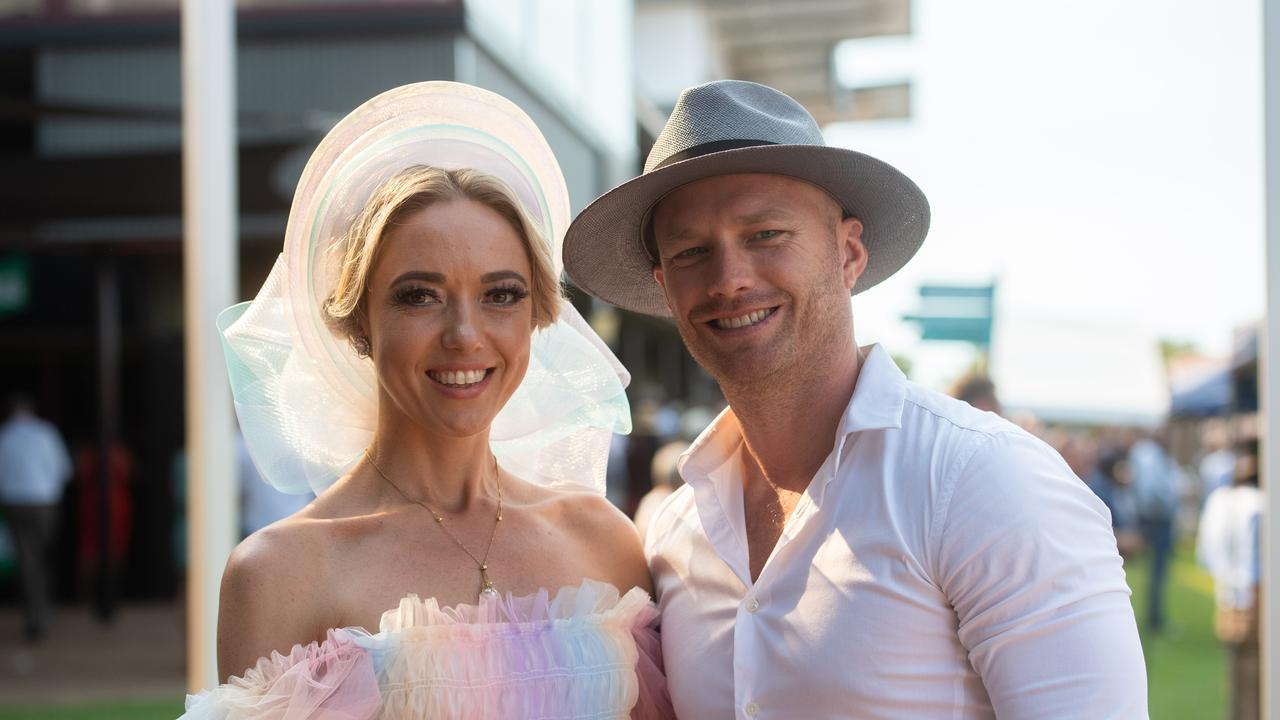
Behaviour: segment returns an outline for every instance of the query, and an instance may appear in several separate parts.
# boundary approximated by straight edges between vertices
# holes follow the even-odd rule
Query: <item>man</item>
[[[1133,480],[1133,491],[1140,529],[1151,555],[1145,620],[1147,629],[1154,634],[1165,631],[1164,600],[1169,563],[1172,559],[1180,501],[1178,487],[1178,466],[1166,448],[1168,435],[1163,428],[1135,441],[1129,452],[1128,461]]]
[[[1146,682],[1137,630],[1106,509],[1050,448],[998,417],[907,382],[885,350],[857,348],[848,294],[871,287],[901,267],[919,247],[928,228],[928,204],[918,187],[891,166],[854,151],[825,147],[817,124],[792,98],[754,83],[724,80],[685,90],[647,160],[644,174],[597,199],[570,226],[564,248],[567,273],[580,287],[622,308],[672,317],[692,354],[718,381],[730,406],[694,443],[679,466],[687,485],[672,494],[650,525],[645,546],[663,614],[664,661],[676,713],[688,718],[1145,718]]]
[[[42,640],[47,630],[50,600],[48,571],[49,553],[56,531],[59,504],[64,488],[72,473],[72,465],[61,436],[53,425],[35,415],[32,402],[24,396],[18,395],[10,399],[10,410],[7,420],[0,427],[0,513],[9,527],[17,550],[19,577],[26,619],[25,634],[30,641]]]

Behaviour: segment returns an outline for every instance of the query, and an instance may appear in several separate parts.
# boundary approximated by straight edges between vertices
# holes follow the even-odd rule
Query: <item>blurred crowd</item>
[[[1258,718],[1260,704],[1259,637],[1261,562],[1261,520],[1266,499],[1259,487],[1259,444],[1255,422],[1232,423],[1230,418],[1197,419],[1151,428],[1047,425],[1032,417],[1014,415],[1008,418],[1052,446],[1105,505],[1110,514],[1119,554],[1127,560],[1145,555],[1149,569],[1145,604],[1137,617],[1148,635],[1173,631],[1166,612],[1166,591],[1172,558],[1179,539],[1194,538],[1198,563],[1213,577],[1215,592],[1214,632],[1223,645],[1227,661],[1228,717],[1238,720]],[[984,376],[973,376],[958,382],[950,394],[984,410],[1001,413],[994,383]],[[1176,434],[1179,440],[1176,449],[1170,438]]]

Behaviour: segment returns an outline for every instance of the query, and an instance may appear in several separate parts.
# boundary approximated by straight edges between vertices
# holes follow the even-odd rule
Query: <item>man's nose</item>
[[[729,297],[753,288],[755,271],[745,250],[733,244],[726,244],[717,249],[711,261],[711,275],[708,279],[707,288],[708,295],[715,297]]]

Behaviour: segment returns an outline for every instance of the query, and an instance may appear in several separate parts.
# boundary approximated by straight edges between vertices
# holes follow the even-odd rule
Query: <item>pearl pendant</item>
[[[499,594],[495,587],[488,577],[487,572],[487,565],[481,565],[479,569],[481,577],[481,586],[479,594],[479,599],[495,599],[499,598]]]

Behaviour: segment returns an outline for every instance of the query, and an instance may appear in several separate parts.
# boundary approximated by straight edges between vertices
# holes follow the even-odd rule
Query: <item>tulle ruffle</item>
[[[216,688],[187,698],[184,720],[369,720],[378,716],[382,703],[380,691],[369,655],[357,643],[351,634],[342,630],[330,630],[325,640],[307,645],[295,645],[288,655],[272,652],[243,674]]]
[[[622,596],[610,585],[589,580],[551,595],[545,589],[531,596],[484,599],[479,604],[442,607],[434,600],[409,596],[383,616],[378,634],[352,629],[332,631],[324,642],[295,647],[287,657],[274,653],[244,675],[212,691],[188,699],[188,719],[278,718],[382,719],[455,718],[657,719],[673,717],[662,671],[656,608],[643,590],[636,588]]]

